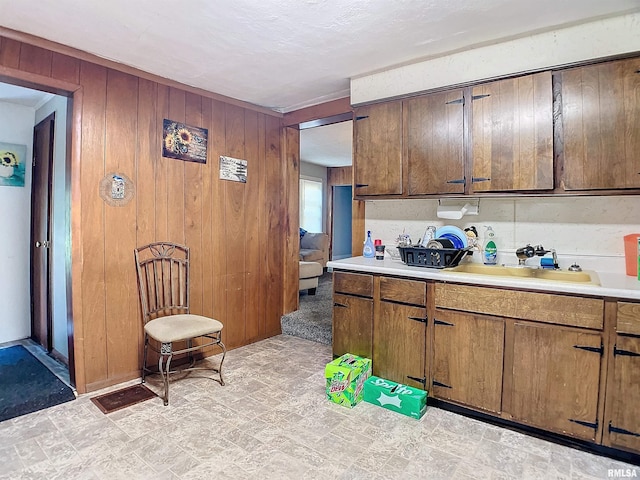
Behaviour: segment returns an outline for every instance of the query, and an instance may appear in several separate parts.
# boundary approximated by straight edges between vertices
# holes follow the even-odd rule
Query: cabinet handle
[[[617,427],[611,425],[611,422],[609,422],[609,432],[613,433],[617,433],[621,434],[634,436],[636,437],[640,437],[640,434]]]
[[[433,386],[435,386],[447,388],[451,389],[452,387],[443,383],[439,382],[435,380],[433,380]]]
[[[462,97],[462,98],[454,100],[447,102],[445,102],[445,105],[456,104],[463,104],[464,106],[464,97]]]
[[[595,423],[573,419],[567,419],[571,422],[584,426],[588,428],[593,428],[591,429],[597,430],[598,425],[598,421],[596,419]]]
[[[405,377],[421,384],[426,385],[426,377],[424,377],[420,378],[408,375]]]
[[[465,179],[464,177],[461,179],[449,180],[445,183],[452,184],[463,184],[465,183]]]
[[[356,121],[368,118],[370,117],[367,115],[365,116],[356,116],[355,119]]]
[[[472,183],[477,183],[481,182],[490,181],[491,179],[487,177],[472,177]]]
[[[348,308],[348,306],[346,305],[335,302],[334,303],[334,307]]]
[[[452,326],[456,326],[452,323],[449,323],[441,320],[435,319],[434,318],[434,323],[435,325]]]
[[[625,356],[636,357],[640,357],[640,353],[633,352],[628,350],[618,349],[616,345],[614,345],[614,349],[613,352],[614,356],[618,355]]]
[[[356,184],[355,186],[356,188],[367,187],[370,185],[366,184]]]
[[[472,101],[475,100],[486,98],[492,96],[489,94],[484,94],[480,95],[473,95],[472,97]]]
[[[602,355],[604,351],[604,348],[602,343],[600,347],[584,346],[578,345],[574,345],[573,348],[580,349],[591,352],[598,353]]]
[[[408,316],[407,318],[411,320],[417,321],[420,322],[425,323],[427,322],[427,318],[425,317],[418,317]]]

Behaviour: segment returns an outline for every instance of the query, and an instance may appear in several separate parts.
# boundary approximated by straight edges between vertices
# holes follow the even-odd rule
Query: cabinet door
[[[504,408],[516,421],[587,440],[594,441],[597,425],[597,411],[599,390],[602,343],[602,334],[547,325],[519,322],[513,322],[512,365],[508,374],[511,387],[506,393],[510,399],[510,405],[506,401]]]
[[[333,356],[339,356],[348,353],[367,358],[372,358],[372,334],[373,312],[373,300],[364,298],[334,293],[334,299],[332,330]]]
[[[608,442],[605,432],[605,443],[610,446],[640,452],[640,337],[630,337],[617,335],[615,347],[613,353],[613,377],[609,387],[606,401],[608,412],[608,417],[605,422],[605,427],[608,431]]]
[[[402,103],[398,101],[376,104],[355,109],[353,162],[354,178],[354,196],[402,194]]]
[[[452,91],[426,95],[407,100],[403,103],[407,159],[408,195],[456,193],[464,193],[465,182],[464,173],[464,124],[463,120],[464,100],[462,89]]]
[[[563,185],[566,190],[611,189],[640,188],[640,182],[640,88],[640,58],[634,58],[571,69],[561,72],[562,130],[562,141],[561,156],[564,162]]]
[[[497,81],[473,87],[472,92],[472,187],[473,192],[492,191],[521,191],[553,189],[553,94],[550,71],[537,74]]]
[[[379,307],[374,324],[373,372],[376,376],[414,387],[424,389],[425,369],[426,319],[426,308],[410,306],[396,303],[381,301]]]
[[[500,318],[436,309],[433,332],[433,396],[443,399],[453,401],[492,412],[500,412],[501,408],[504,336],[504,320]]]

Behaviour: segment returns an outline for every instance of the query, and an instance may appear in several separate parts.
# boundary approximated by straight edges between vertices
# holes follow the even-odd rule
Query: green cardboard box
[[[365,381],[371,374],[371,360],[347,353],[327,364],[325,368],[326,388],[327,398],[333,402],[351,408],[361,401],[363,397],[363,385]]]
[[[427,391],[414,388],[375,376],[371,376],[365,381],[364,388],[364,401],[408,416],[413,418],[420,419],[424,414],[426,410]]]

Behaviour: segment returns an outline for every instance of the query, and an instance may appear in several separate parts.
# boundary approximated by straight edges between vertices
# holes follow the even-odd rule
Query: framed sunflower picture
[[[22,145],[0,142],[0,186],[9,186],[24,187],[25,183],[25,168],[27,148],[26,145]]]
[[[182,123],[166,119],[163,119],[163,125],[162,148],[162,156],[175,159],[205,164],[207,157],[207,144],[208,130],[203,128],[186,125]]]

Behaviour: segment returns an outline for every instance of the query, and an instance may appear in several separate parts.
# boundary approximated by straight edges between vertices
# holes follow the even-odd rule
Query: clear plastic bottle
[[[484,264],[489,265],[493,265],[497,264],[497,246],[495,233],[491,226],[487,226],[485,234],[485,241],[483,253],[483,260]]]
[[[363,248],[363,257],[368,258],[373,258],[375,255],[375,251],[373,242],[371,236],[371,231],[367,231],[367,237],[365,240]]]

